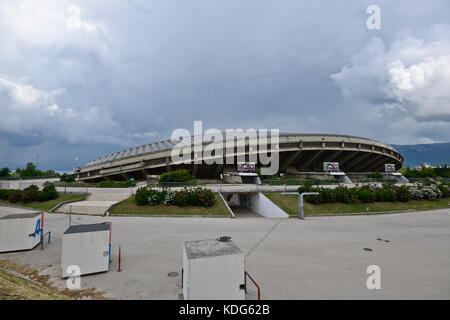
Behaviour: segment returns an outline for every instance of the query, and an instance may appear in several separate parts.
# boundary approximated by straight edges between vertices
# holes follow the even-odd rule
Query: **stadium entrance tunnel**
[[[223,194],[226,203],[232,212],[235,217],[257,217],[257,216],[269,218],[287,218],[290,216],[287,214],[262,193],[261,192],[249,193],[237,193]]]

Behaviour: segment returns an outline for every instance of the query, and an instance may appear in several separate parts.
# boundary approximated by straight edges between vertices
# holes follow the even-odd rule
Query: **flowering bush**
[[[438,186],[434,184],[431,184],[426,186],[417,185],[409,189],[410,195],[411,195],[411,199],[416,200],[435,200],[442,197],[442,193]]]
[[[306,197],[305,200],[310,203],[314,204],[339,202],[344,203],[353,203],[357,202],[368,203],[376,201],[395,202],[395,201],[406,202],[411,199],[416,200],[433,200],[449,196],[449,186],[444,183],[440,185],[433,183],[425,185],[416,185],[412,187],[402,186],[396,186],[393,184],[385,184],[381,187],[379,187],[372,185],[357,186],[352,188],[348,188],[344,186],[340,186],[333,189],[328,189],[316,187],[312,187],[307,191],[319,192],[319,195]],[[304,187],[299,187],[299,193],[300,193],[305,191]]]
[[[167,188],[161,190],[144,187],[138,189],[135,196],[135,200],[138,205],[147,205],[154,206],[162,204],[166,205],[189,206],[187,205],[208,207],[214,205],[215,201],[215,197],[211,190],[200,188],[185,188],[179,191],[173,191]]]

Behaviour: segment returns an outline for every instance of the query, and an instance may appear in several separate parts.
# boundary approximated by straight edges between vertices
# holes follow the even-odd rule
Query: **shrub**
[[[195,177],[189,173],[189,171],[185,169],[180,169],[182,170],[178,170],[166,172],[161,175],[159,179],[159,182],[187,182],[193,180],[195,180]]]
[[[38,191],[37,196],[37,201],[41,202],[50,200],[50,194],[47,192],[42,191]]]
[[[188,197],[188,193],[184,191],[177,191],[175,195],[175,205],[183,207],[188,205],[189,204]]]
[[[31,185],[23,190],[22,193],[21,202],[26,203],[32,202],[37,200],[38,187],[35,185]]]
[[[440,189],[442,196],[440,197],[444,198],[448,198],[450,195],[450,190],[449,186],[444,183],[442,183],[438,185],[439,191]]]
[[[370,203],[375,201],[375,193],[371,191],[364,189],[363,189],[359,191],[358,195],[358,199],[363,203]]]
[[[400,186],[402,187],[397,187],[396,192],[396,201],[405,202],[409,201],[411,198],[410,191],[409,193],[408,187],[404,186]]]
[[[75,182],[75,178],[72,176],[65,173],[61,176],[60,181],[63,182]]]
[[[211,190],[198,187],[200,188],[184,188],[183,190],[175,192],[174,198],[174,202],[177,206],[181,206],[181,207],[189,205],[194,206],[200,206],[209,207],[215,204],[215,198],[214,194]]]
[[[379,172],[373,172],[375,173],[371,173],[367,175],[368,178],[379,179],[383,178],[383,175]]]
[[[9,194],[8,200],[10,201],[8,202],[15,203],[20,202],[22,198],[22,191],[18,190],[12,190]]]
[[[149,189],[147,193],[148,195],[148,204],[151,206],[155,206],[161,204],[165,201],[166,195],[167,193],[165,189],[164,189],[161,191],[159,191],[155,189]]]
[[[12,191],[13,190],[5,189],[1,189],[0,192],[0,198],[3,200],[8,200],[9,196],[9,195]]]
[[[145,187],[140,187],[142,188],[138,188],[135,195],[135,200],[138,206],[139,205],[147,205],[149,204],[148,197],[148,189]]]
[[[424,186],[422,189],[423,195],[423,199],[428,200],[434,200],[439,198],[442,196],[442,192],[439,189],[437,185],[431,185],[427,186]]]
[[[43,188],[42,192],[47,193],[50,201],[51,200],[58,198],[59,196],[58,192],[56,190],[55,186],[52,184],[48,184]]]
[[[137,184],[133,181],[128,180],[126,181],[118,181],[109,180],[105,181],[102,181],[97,184],[97,187],[104,188],[128,188],[136,185]]]
[[[417,185],[409,189],[410,195],[411,195],[411,199],[418,200],[424,199],[427,200],[434,200],[440,198],[443,194],[440,189],[436,184],[431,184],[427,186],[421,186]]]
[[[383,188],[377,188],[375,192],[376,194],[377,201],[383,201],[392,202],[396,201],[396,188],[391,186],[385,185],[387,186],[383,186]]]
[[[350,194],[349,189],[345,186],[340,186],[333,189],[333,193],[335,194],[336,200],[338,202],[340,202],[348,204],[350,201]]]
[[[300,194],[304,192],[311,192],[313,187],[314,182],[313,181],[312,179],[308,179],[304,182],[303,186],[298,188],[298,193],[300,193]]]

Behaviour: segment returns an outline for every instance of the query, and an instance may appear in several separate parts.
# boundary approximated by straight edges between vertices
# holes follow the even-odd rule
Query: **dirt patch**
[[[57,300],[80,299],[105,300],[107,298],[103,296],[103,292],[98,291],[94,288],[82,290],[57,289],[49,284],[49,275],[39,275],[38,271],[31,268],[16,263],[10,260],[0,260],[0,300]]]

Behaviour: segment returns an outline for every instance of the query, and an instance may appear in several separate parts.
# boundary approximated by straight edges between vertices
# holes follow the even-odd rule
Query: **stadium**
[[[384,172],[386,164],[394,164],[397,171],[402,166],[403,158],[394,148],[387,144],[374,140],[355,136],[331,134],[313,134],[279,133],[279,165],[276,173],[294,177],[302,177],[310,175],[319,175],[324,172],[323,162],[338,162],[340,171],[347,173],[376,172]],[[240,161],[251,161],[251,155],[262,151],[266,152],[267,148],[258,148],[256,152],[249,147],[248,138],[244,138],[245,152],[237,148],[219,155],[215,158],[222,157],[222,161],[210,164],[200,155],[189,163],[181,163],[173,162],[171,158],[172,150],[179,142],[167,140],[142,145],[106,155],[90,161],[85,166],[77,168],[74,174],[75,178],[80,181],[93,182],[105,180],[127,180],[132,178],[136,180],[144,180],[150,175],[159,175],[163,172],[180,169],[188,169],[196,178],[211,179],[223,178],[223,174],[236,173],[236,163]],[[226,141],[203,141],[202,148],[220,143],[220,148],[224,147]],[[192,150],[194,150],[194,136],[191,136]],[[257,162],[255,167],[264,167],[262,163]],[[234,162],[228,164],[230,157]]]

